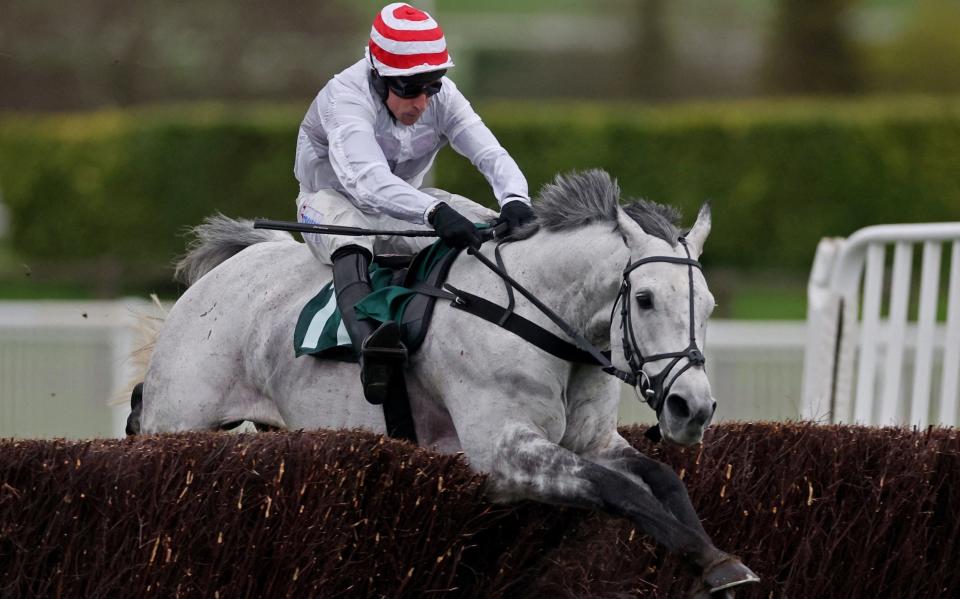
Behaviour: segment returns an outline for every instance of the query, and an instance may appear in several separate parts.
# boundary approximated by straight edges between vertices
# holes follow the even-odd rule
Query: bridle
[[[686,258],[671,256],[651,256],[627,264],[623,272],[623,280],[611,311],[611,321],[619,303],[620,306],[623,353],[631,372],[625,372],[616,368],[611,365],[604,370],[633,386],[640,400],[646,402],[659,416],[672,386],[680,375],[693,366],[704,366],[705,358],[697,344],[695,336],[693,268],[702,269],[702,265],[696,260],[692,258],[685,238],[681,236],[678,240],[685,250]],[[689,286],[689,345],[681,351],[644,356],[637,341],[632,324],[632,314],[630,297],[632,289],[629,276],[635,269],[643,265],[657,262],[687,265]],[[646,363],[663,359],[672,359],[660,372],[652,376],[647,375],[643,368]],[[680,361],[685,358],[687,362],[666,382],[667,378]]]
[[[444,284],[444,290],[416,288],[417,292],[453,300],[451,305],[485,319],[522,337],[546,351],[562,359],[599,365],[603,371],[616,377],[634,388],[639,400],[650,405],[659,418],[669,392],[677,378],[693,366],[704,366],[705,358],[696,341],[695,332],[693,267],[702,270],[702,265],[691,256],[686,237],[680,236],[677,241],[684,247],[686,258],[671,256],[649,256],[627,264],[622,274],[622,282],[611,309],[610,320],[611,324],[618,304],[621,308],[622,349],[630,371],[623,371],[612,364],[610,353],[601,351],[530,292],[508,275],[499,254],[502,240],[495,251],[496,265],[475,248],[468,248],[467,252],[499,276],[504,282],[509,300],[508,308],[503,308],[485,299],[455,288],[448,283]],[[656,262],[686,265],[688,271],[689,339],[688,347],[680,351],[644,356],[633,329],[630,295],[632,290],[629,275],[640,266]],[[566,342],[524,318],[514,314],[513,289],[520,293],[574,341],[574,345]],[[656,375],[650,376],[643,370],[644,364],[670,358],[672,360]],[[682,359],[688,360],[667,382],[671,373]]]
[[[623,279],[611,310],[610,320],[612,324],[618,303],[621,309],[622,348],[630,371],[619,370],[611,361],[609,352],[602,352],[531,293],[508,275],[502,265],[495,264],[475,249],[469,247],[468,252],[497,274],[505,282],[511,305],[506,310],[445,283],[444,288],[453,292],[454,306],[473,313],[515,333],[558,357],[580,362],[598,364],[603,371],[620,379],[634,389],[640,400],[650,405],[659,418],[669,392],[678,377],[693,366],[704,366],[705,358],[696,341],[695,335],[693,267],[702,270],[702,265],[692,257],[686,239],[681,235],[677,240],[684,248],[686,258],[671,256],[650,256],[627,264],[622,275]],[[637,267],[656,262],[686,265],[688,269],[689,311],[689,344],[681,351],[644,356],[633,329],[630,295],[632,288],[628,277]],[[512,318],[514,323],[526,320],[513,314],[513,299],[511,287],[519,292],[575,342],[575,348],[527,321],[525,327],[509,326]],[[646,363],[671,358],[667,366],[654,376],[647,375],[643,368]],[[682,359],[688,360],[667,382],[669,375]]]

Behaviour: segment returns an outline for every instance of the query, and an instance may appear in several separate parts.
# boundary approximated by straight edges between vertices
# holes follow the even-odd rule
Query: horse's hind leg
[[[143,384],[140,432],[148,434],[170,432],[222,430],[233,423],[249,421],[281,426],[283,422],[272,403],[244,380],[243,374],[237,371],[232,354],[202,353],[188,347],[164,353],[154,353]],[[191,360],[188,356],[199,355],[200,359]]]
[[[128,416],[125,431],[128,436],[136,435],[140,433],[141,425],[141,419],[143,396],[143,383],[141,382],[134,386],[131,396],[131,412]]]
[[[190,387],[180,383],[160,391],[155,390],[148,375],[145,388],[140,430],[145,433],[228,430],[245,422],[253,422],[259,430],[268,427],[275,429],[285,428],[285,423],[272,401],[255,390],[238,384],[220,387],[203,381]]]

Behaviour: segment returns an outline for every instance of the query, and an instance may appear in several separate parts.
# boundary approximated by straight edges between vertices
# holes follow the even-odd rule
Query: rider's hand
[[[434,228],[442,240],[448,245],[455,248],[473,247],[478,249],[483,241],[476,227],[469,220],[445,203],[441,202],[433,209],[428,217],[428,221]]]
[[[508,227],[506,235],[513,234],[517,229],[526,224],[535,220],[535,215],[530,205],[524,201],[518,200],[511,200],[503,205],[499,216],[497,220],[497,224],[507,223]]]

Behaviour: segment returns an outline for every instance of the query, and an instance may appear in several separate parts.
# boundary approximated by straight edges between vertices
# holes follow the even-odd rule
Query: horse
[[[635,374],[655,410],[663,439],[686,447],[700,442],[716,408],[696,339],[702,341],[714,302],[697,261],[711,227],[709,203],[702,207],[693,226],[682,236],[677,209],[642,199],[621,206],[619,185],[603,170],[560,174],[535,197],[536,228],[499,247],[500,258],[509,276],[595,347],[609,348],[609,368],[563,360],[504,329],[438,301],[428,333],[419,350],[408,357],[405,376],[418,444],[442,452],[462,452],[472,469],[487,474],[489,497],[498,503],[525,499],[598,510],[631,520],[668,550],[681,554],[700,574],[690,594],[696,597],[731,597],[735,587],[760,580],[736,557],[717,549],[702,526],[680,478],[667,466],[640,453],[617,432],[617,416],[622,384],[610,371],[627,380]],[[132,415],[141,433],[220,429],[242,420],[277,429],[357,428],[385,432],[383,408],[364,402],[357,363],[294,356],[292,340],[299,311],[333,273],[287,232],[252,228],[251,222],[217,215],[195,229],[197,236],[176,271],[189,286],[168,313],[156,340],[143,383],[141,413]],[[504,306],[509,298],[503,279],[474,256],[462,252],[449,268],[448,284]],[[563,330],[526,296],[516,295],[514,312],[559,336]],[[490,260],[494,244],[486,244],[477,252]]]

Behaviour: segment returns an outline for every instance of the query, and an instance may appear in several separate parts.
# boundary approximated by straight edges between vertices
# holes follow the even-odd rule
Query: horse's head
[[[704,368],[703,347],[707,320],[715,304],[697,261],[711,226],[709,205],[703,205],[694,225],[686,235],[678,239],[667,231],[644,231],[643,220],[620,209],[617,222],[630,250],[630,263],[626,268],[618,302],[611,325],[611,341],[615,357],[638,377],[638,389],[657,414],[661,433],[666,440],[682,445],[691,445],[700,441],[713,416],[716,406]]]

